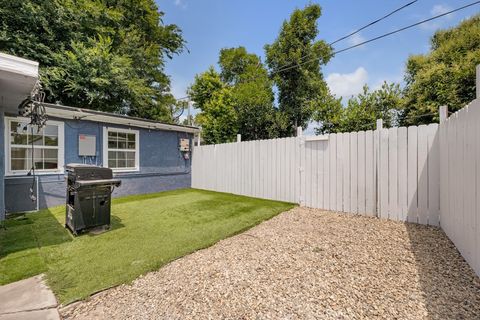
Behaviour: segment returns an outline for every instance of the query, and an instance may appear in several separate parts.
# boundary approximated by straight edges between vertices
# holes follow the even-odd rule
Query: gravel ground
[[[219,242],[215,245],[175,261],[156,271],[141,277],[129,285],[124,285],[99,293],[88,300],[65,307],[61,312],[65,319],[304,319],[480,319],[480,281],[442,231],[436,228],[296,207],[244,233]]]

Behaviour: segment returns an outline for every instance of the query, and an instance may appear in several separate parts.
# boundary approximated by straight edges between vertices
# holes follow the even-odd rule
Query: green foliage
[[[402,93],[399,84],[389,84],[385,82],[379,90],[370,91],[367,85],[364,86],[363,92],[355,97],[350,98],[345,108],[341,105],[340,100],[331,101],[325,113],[316,116],[316,120],[320,122],[320,127],[316,129],[318,134],[341,132],[349,132],[365,130],[374,130],[376,126],[376,119],[383,119],[384,127],[391,127],[397,125],[397,120],[400,110],[398,109],[402,104]]]
[[[220,143],[234,141],[238,132],[242,135],[242,140],[250,140],[270,138],[277,136],[275,110],[273,104],[274,99],[271,81],[268,77],[268,73],[258,56],[248,53],[244,47],[221,49],[219,61],[221,72],[217,73],[212,66],[205,72],[195,77],[195,81],[189,89],[189,94],[193,101],[196,108],[200,109],[201,113],[197,115],[196,122],[202,125],[204,139],[206,143]]]
[[[460,109],[475,98],[475,71],[476,65],[480,64],[480,15],[477,15],[448,30],[437,31],[431,39],[431,50],[428,54],[412,56],[407,61],[404,113],[402,114],[401,123],[407,125],[427,123],[438,120],[438,107],[445,104],[451,112]]]
[[[314,41],[318,34],[317,21],[321,15],[321,7],[316,4],[309,4],[302,10],[297,8],[291,15],[289,20],[284,22],[277,38],[272,44],[265,46],[266,56],[266,62],[273,74],[273,79],[278,89],[279,110],[284,113],[288,121],[288,130],[291,134],[295,132],[297,126],[306,127],[311,119],[316,109],[321,107],[321,103],[326,100],[329,92],[321,71],[321,65],[326,64],[331,57],[332,49],[323,41]],[[276,73],[285,66],[291,67],[280,73]]]
[[[195,122],[202,126],[202,136],[204,141],[208,144],[210,144],[234,141],[237,133],[237,115],[233,106],[232,89],[224,84],[219,75],[212,66],[207,71],[195,76],[195,82],[189,89],[189,94],[194,103],[195,108],[202,110],[195,118]]]
[[[46,88],[48,102],[57,102],[67,105],[121,113],[166,121],[174,121],[169,106],[175,102],[170,92],[170,80],[164,72],[165,60],[182,51],[184,43],[180,29],[175,25],[164,25],[161,20],[163,13],[159,12],[154,0],[127,1],[123,0],[27,0],[23,1],[2,1],[0,8],[0,51],[39,61],[41,68],[40,73]]]
[[[208,100],[204,107],[204,110],[197,120],[202,126],[203,139],[208,144],[227,142],[231,142],[235,141],[238,130],[237,123],[237,114],[235,110],[234,105],[232,89],[228,87],[225,87],[214,92],[210,100]]]
[[[158,269],[171,261],[195,251],[212,245],[218,241],[248,229],[282,212],[293,208],[293,204],[192,189],[186,189],[152,194],[131,196],[114,199],[112,205],[112,225],[110,231],[97,235],[87,234],[73,238],[64,227],[65,207],[61,206],[26,215],[26,219],[22,221],[7,220],[5,230],[0,229],[0,285],[8,283],[42,273],[46,273],[48,283],[61,303],[65,304],[78,299],[83,299],[94,293],[109,287],[131,282],[141,275]]]
[[[188,89],[188,93],[190,97],[194,102],[194,106],[202,111],[205,111],[205,106],[208,102],[213,96],[214,92],[223,89],[225,85],[218,74],[212,66],[205,72],[195,76],[194,84]]]
[[[222,49],[220,53],[219,63],[221,70],[221,77],[224,82],[232,87],[233,101],[237,116],[237,123],[238,131],[242,136],[242,140],[254,140],[271,138],[276,136],[274,125],[274,116],[275,110],[273,105],[274,97],[272,87],[272,83],[268,76],[268,72],[258,56],[254,54],[249,54],[244,47]]]

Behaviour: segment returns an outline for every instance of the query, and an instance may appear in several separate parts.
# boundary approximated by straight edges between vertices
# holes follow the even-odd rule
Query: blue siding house
[[[32,211],[65,203],[66,187],[64,165],[71,163],[85,163],[112,168],[116,177],[122,180],[121,188],[115,189],[114,196],[148,193],[190,187],[191,183],[191,153],[194,135],[199,133],[199,128],[168,124],[148,120],[91,110],[48,104],[44,104],[48,119],[47,124],[38,132],[34,127],[33,134],[29,124],[29,119],[18,117],[17,108],[19,104],[30,92],[38,77],[38,63],[4,54],[0,54],[0,150],[4,151],[0,158],[0,220],[5,218],[5,213]],[[35,184],[32,175],[32,157],[35,164]],[[30,199],[30,190],[32,186],[36,201]]]

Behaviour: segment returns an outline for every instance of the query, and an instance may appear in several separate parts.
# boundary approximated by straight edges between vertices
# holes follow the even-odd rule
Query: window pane
[[[43,145],[43,136],[41,135],[34,134],[32,138],[33,140],[33,144],[36,145]],[[28,142],[31,143],[31,141]]]
[[[44,158],[52,159],[56,159],[58,156],[58,150],[56,149],[43,149],[44,153]]]
[[[119,160],[125,160],[126,158],[126,152],[122,152],[124,151],[120,152],[120,150],[118,153],[117,151],[117,156]]]
[[[11,170],[30,170],[31,167],[29,159],[12,159],[11,162]]]
[[[127,167],[132,168],[136,167],[135,166],[135,160],[127,160]]]
[[[43,130],[45,135],[52,136],[58,136],[58,126],[52,125],[46,125]]]
[[[126,145],[127,137],[126,133],[123,133],[119,132],[118,135],[118,148],[121,149],[126,149]]]
[[[56,136],[46,136],[44,137],[45,141],[45,145],[50,146],[58,146],[58,137]]]
[[[44,162],[44,169],[57,169],[58,167],[58,160],[56,159],[45,159]]]
[[[108,159],[111,160],[116,160],[117,158],[117,152],[115,151],[109,151],[108,154]]]
[[[126,152],[127,157],[125,157],[129,160],[135,160],[135,152]]]
[[[126,160],[124,159],[119,159],[118,162],[118,168],[124,168],[128,167],[126,165]]]
[[[117,137],[117,133],[115,132],[110,132],[109,130],[108,135],[108,148],[117,148],[118,146]]]
[[[114,168],[118,167],[116,165],[116,160],[113,160],[109,159],[108,162],[108,167],[110,168]]]
[[[135,134],[131,133],[130,133],[128,134],[127,135],[127,141],[131,142],[135,142]]]
[[[23,145],[27,145],[28,143],[28,139],[26,134],[21,134],[13,133],[11,137],[11,142],[12,144]]]
[[[135,141],[128,141],[127,144],[127,148],[130,149],[135,149]]]
[[[42,170],[44,169],[43,164],[43,160],[41,159],[35,159],[35,170]]]
[[[27,150],[29,149],[23,148],[12,148],[11,151],[11,158],[22,159],[28,158],[27,157]]]
[[[117,141],[113,141],[109,140],[108,143],[108,148],[117,148],[118,146],[118,145]]]
[[[40,160],[43,159],[43,149],[39,149],[37,148],[35,149],[34,150],[34,161],[36,161],[40,159]],[[30,148],[28,153],[30,158],[31,156],[31,149]]]

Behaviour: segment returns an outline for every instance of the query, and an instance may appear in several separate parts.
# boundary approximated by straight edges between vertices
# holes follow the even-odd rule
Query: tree
[[[237,124],[237,115],[233,105],[232,89],[224,84],[220,77],[220,74],[216,72],[214,68],[210,67],[207,71],[195,76],[195,80],[188,92],[190,97],[194,103],[194,107],[200,109],[200,113],[195,117],[195,122],[202,126],[202,135],[205,143],[210,144],[230,142],[234,140],[238,131]]]
[[[244,47],[222,49],[220,53],[219,63],[221,70],[220,74],[223,81],[228,85],[232,87],[232,97],[237,116],[237,121],[238,133],[242,134],[242,139],[247,140],[265,139],[277,136],[274,126],[274,116],[275,110],[273,105],[274,97],[272,87],[272,83],[268,76],[268,72],[257,55],[248,53]]]
[[[202,127],[203,138],[206,144],[212,144],[230,142],[234,142],[238,131],[237,124],[237,115],[233,106],[232,91],[230,87],[224,87],[219,90],[214,91],[210,99],[205,103],[204,108],[201,114],[199,114],[196,120]]]
[[[407,62],[405,79],[406,83],[404,109],[401,119],[401,123],[407,125],[414,125],[438,121],[438,107],[445,104],[451,112],[460,109],[475,98],[475,71],[476,65],[480,64],[480,15],[477,15],[448,30],[437,31],[431,39],[431,51],[424,55],[411,56]]]
[[[331,47],[323,41],[314,41],[318,34],[317,21],[321,15],[321,7],[316,4],[310,4],[302,10],[296,9],[291,15],[289,21],[284,21],[278,37],[272,44],[265,46],[266,56],[266,62],[272,73],[274,82],[278,89],[278,96],[279,110],[284,113],[288,121],[288,130],[289,134],[295,133],[297,125],[306,128],[316,109],[329,93],[321,71],[321,65],[326,64],[331,57],[332,53]]]
[[[397,120],[402,102],[402,93],[398,84],[389,84],[384,82],[381,88],[370,92],[367,85],[364,86],[363,93],[349,99],[347,106],[344,111],[340,124],[340,131],[347,132],[365,130],[374,130],[376,127],[376,119],[383,119],[383,126],[387,128],[397,125]]]
[[[220,143],[232,141],[239,132],[244,140],[264,139],[278,136],[276,128],[277,124],[281,124],[281,119],[275,115],[276,111],[273,104],[274,97],[272,87],[272,83],[264,66],[258,56],[247,52],[243,46],[236,48],[228,48],[220,50],[219,65],[222,72],[218,73],[212,66],[205,72],[196,76],[194,82],[189,89],[189,95],[193,101],[196,108],[201,110],[195,121],[202,125],[204,138],[207,143]],[[228,116],[221,114],[219,110],[226,112]],[[220,106],[220,102],[226,105]],[[225,129],[230,126],[229,130]]]
[[[188,92],[189,97],[193,100],[194,107],[202,111],[206,111],[206,104],[212,99],[215,92],[220,90],[224,88],[225,86],[224,82],[220,79],[220,74],[211,66],[206,72],[199,74],[195,75],[194,83],[189,87]]]
[[[340,100],[335,100],[325,104],[328,106],[327,110],[328,114],[323,114],[315,118],[324,120],[320,123],[320,127],[316,129],[318,134],[343,132],[350,132],[375,129],[377,119],[382,119],[384,127],[392,127],[398,124],[398,118],[402,104],[402,92],[398,84],[389,84],[384,82],[381,88],[371,92],[366,84],[363,88],[363,93],[349,99],[345,108],[341,104]]]
[[[9,53],[38,61],[40,65],[40,75],[47,93],[47,102],[57,102],[68,105],[115,112],[166,121],[173,121],[168,108],[175,102],[170,92],[170,81],[164,70],[165,59],[170,58],[182,51],[184,44],[180,29],[175,25],[164,25],[162,21],[163,12],[159,12],[154,0],[127,1],[123,0],[100,1],[90,0],[27,0],[23,1],[3,1],[0,7],[0,50]]]

